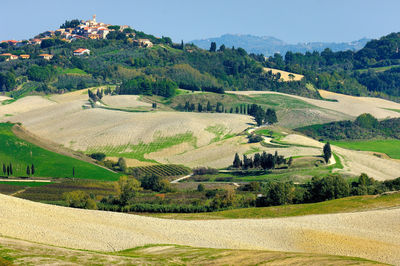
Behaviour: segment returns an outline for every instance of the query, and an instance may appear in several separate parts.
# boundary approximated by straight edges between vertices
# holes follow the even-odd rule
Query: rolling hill
[[[0,150],[0,164],[7,166],[11,165],[13,170],[8,176],[13,177],[28,177],[67,178],[73,178],[71,177],[86,179],[111,180],[117,180],[119,175],[113,172],[90,163],[63,155],[44,149],[17,137],[12,130],[13,124],[9,123],[0,123],[0,146],[2,147]],[[34,164],[34,174],[27,174],[27,167],[31,167]],[[1,175],[5,175],[4,170]]]

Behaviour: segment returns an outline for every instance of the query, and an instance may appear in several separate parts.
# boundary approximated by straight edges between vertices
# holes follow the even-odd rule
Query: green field
[[[327,166],[323,163],[318,163],[317,167],[315,162],[322,159],[317,157],[310,157],[309,162],[298,164],[297,166],[296,157],[292,165],[289,169],[276,169],[264,171],[261,170],[257,171],[243,171],[220,173],[213,175],[194,176],[184,181],[187,182],[193,181],[196,182],[250,182],[254,181],[261,182],[269,181],[286,182],[290,181],[303,183],[315,176],[319,177],[323,177],[332,173],[334,169],[343,169],[342,163],[339,157],[335,154],[333,154],[336,161],[335,164]]]
[[[0,185],[20,186],[23,187],[36,187],[43,186],[51,184],[50,182],[15,182],[9,181],[11,182],[0,181]]]
[[[367,151],[384,153],[391,157],[395,159],[400,159],[400,140],[390,139],[392,140],[376,140],[354,141],[332,141],[331,144],[344,148],[355,150]]]
[[[209,213],[181,214],[172,213],[168,214],[156,213],[146,215],[163,218],[180,219],[231,219],[254,218],[271,218],[320,214],[353,212],[387,208],[400,207],[400,193],[395,193],[393,194],[377,196],[376,195],[358,196],[349,197],[333,200],[315,203],[303,204],[298,204],[264,207],[236,209],[222,211]]]
[[[268,264],[285,265],[289,264],[304,265],[376,265],[380,263],[356,257],[337,256],[307,253],[283,252],[259,250],[225,249],[201,248],[168,244],[151,244],[120,251],[112,252],[104,252],[72,249],[34,243],[3,237],[0,240],[0,265],[46,265],[50,264],[73,265],[182,265],[261,265]]]
[[[83,75],[87,75],[89,74],[85,72],[85,71],[78,68],[61,68],[63,69],[59,69],[60,74],[76,74]]]
[[[75,178],[106,180],[117,180],[119,175],[105,169],[92,164],[46,150],[24,140],[18,138],[12,131],[13,124],[9,123],[0,123],[0,161],[1,169],[3,164],[9,165],[11,162],[13,170],[13,176],[27,176],[26,171],[28,165],[34,164],[35,170],[35,177],[63,178],[68,177],[72,177],[73,167],[75,170]],[[1,170],[0,174],[3,174],[2,168]]]
[[[180,144],[187,142],[194,146],[196,146],[197,139],[194,137],[192,132],[188,132],[184,133],[171,136],[166,137],[160,136],[156,136],[153,142],[147,143],[140,142],[139,144],[131,145],[133,144],[128,144],[120,146],[105,146],[89,148],[86,152],[89,153],[100,152],[104,153],[108,156],[121,157],[136,159],[142,161],[156,162],[154,160],[146,159],[143,155],[154,152]]]

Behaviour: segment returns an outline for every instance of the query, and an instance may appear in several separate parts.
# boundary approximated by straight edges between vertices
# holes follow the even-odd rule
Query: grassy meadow
[[[13,172],[13,177],[26,177],[27,175],[26,171],[28,164],[30,167],[33,163],[35,170],[34,177],[39,177],[58,178],[73,177],[73,167],[75,170],[75,178],[106,180],[117,180],[119,175],[105,169],[92,164],[46,150],[16,137],[12,131],[13,124],[9,123],[0,123],[0,162],[1,168],[3,164],[7,165],[12,164]],[[0,173],[3,174],[3,170],[4,169],[0,169]]]
[[[275,206],[267,207],[247,208],[227,210],[209,213],[173,214],[175,213],[164,214],[160,213],[146,214],[155,217],[175,219],[232,219],[255,218],[272,218],[321,214],[353,212],[396,207],[400,207],[400,193],[393,193],[393,194],[357,196],[343,198],[315,203],[303,204],[298,204]]]
[[[344,148],[355,150],[366,151],[377,152],[386,154],[390,157],[394,159],[400,159],[400,140],[392,139],[388,140],[374,140],[352,141],[332,141],[331,144]]]

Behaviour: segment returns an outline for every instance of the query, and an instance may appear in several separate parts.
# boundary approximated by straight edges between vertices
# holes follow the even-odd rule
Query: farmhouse
[[[41,39],[37,38],[30,40],[30,43],[33,45],[40,45],[42,41]]]
[[[53,57],[53,55],[49,54],[40,54],[39,57],[44,59],[47,60],[51,60]]]
[[[18,58],[18,56],[8,53],[2,53],[4,54],[0,54],[0,56],[5,57],[6,57],[6,61],[13,60],[19,59]]]
[[[73,52],[74,56],[78,56],[85,55],[85,54],[90,55],[90,50],[88,49],[82,48],[80,48],[78,49]]]
[[[19,43],[19,41],[13,40],[7,40],[0,42],[3,43],[8,43],[9,45],[13,45],[14,46]]]
[[[139,39],[134,41],[137,43],[138,43],[139,46],[149,48],[153,46],[153,43],[148,39]]]
[[[19,57],[22,59],[29,59],[30,57],[30,55],[26,54],[21,54]]]

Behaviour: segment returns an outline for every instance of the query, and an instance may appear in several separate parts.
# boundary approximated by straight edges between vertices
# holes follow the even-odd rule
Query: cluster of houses
[[[21,41],[11,40],[5,40],[0,43],[6,43],[11,46],[20,47],[26,45],[40,45],[43,40],[58,37],[62,40],[66,42],[70,42],[74,40],[81,39],[95,39],[93,40],[105,39],[110,32],[115,30],[115,28],[108,28],[112,25],[96,21],[96,15],[93,15],[92,19],[86,21],[82,20],[79,25],[74,28],[61,28],[54,31],[47,31],[32,39],[28,40]],[[0,55],[1,57],[6,57],[6,61],[20,59],[29,59],[31,55],[24,54],[19,56],[8,53],[4,53]],[[138,46],[145,47],[152,47],[153,43],[148,39],[139,39],[134,41]],[[74,51],[73,54],[76,56],[86,55],[90,55],[90,49],[81,48]],[[46,54],[40,54],[39,57],[48,60],[52,59],[54,55]],[[125,31],[123,30],[131,27],[124,25],[119,27],[119,31]],[[129,33],[126,35],[135,35],[135,33]]]
[[[5,61],[15,60],[20,59],[30,59],[30,55],[28,54],[14,55],[10,53],[2,53],[4,54],[0,54],[0,57],[4,57],[6,58]],[[37,56],[45,60],[51,60],[53,57],[53,55],[49,54],[41,54]]]

